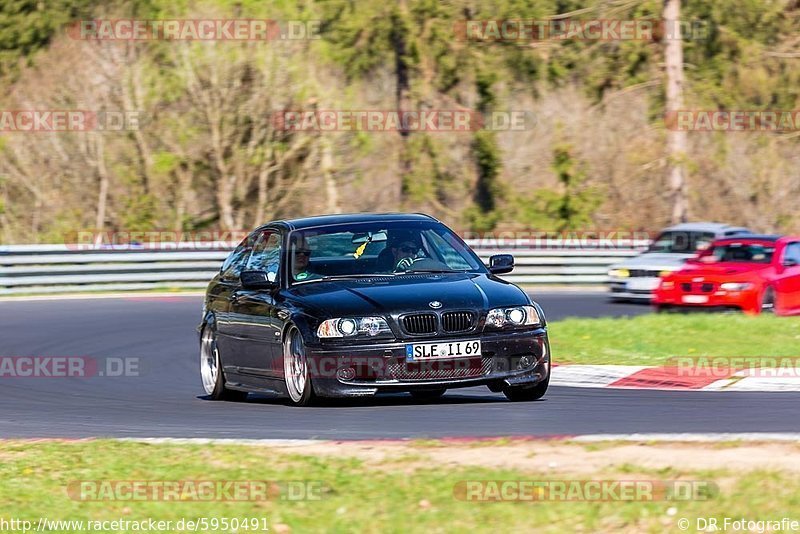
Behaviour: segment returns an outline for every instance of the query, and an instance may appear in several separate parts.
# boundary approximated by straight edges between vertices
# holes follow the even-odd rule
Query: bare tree
[[[678,111],[683,107],[683,87],[684,83],[682,38],[680,28],[680,0],[665,0],[663,14],[664,24],[666,29],[665,38],[666,92],[666,113]],[[684,222],[688,215],[687,180],[685,162],[687,147],[687,132],[677,129],[671,129],[667,131],[668,165],[668,171],[673,223]]]

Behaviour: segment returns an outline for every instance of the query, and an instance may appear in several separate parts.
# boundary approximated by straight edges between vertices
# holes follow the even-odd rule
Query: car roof
[[[322,226],[354,223],[420,221],[432,221],[439,222],[435,218],[426,214],[418,213],[351,213],[349,214],[333,214],[283,220],[270,222],[261,226],[274,225],[286,226],[291,230],[303,229]]]
[[[723,223],[707,222],[692,222],[688,223],[682,223],[665,228],[664,231],[688,231],[711,232],[716,234],[733,231],[738,231],[746,233],[750,231],[746,228]]]
[[[730,236],[716,240],[715,243],[730,242],[756,242],[760,241],[765,242],[775,242],[784,237],[780,235],[765,235],[747,234],[743,234],[745,235]]]

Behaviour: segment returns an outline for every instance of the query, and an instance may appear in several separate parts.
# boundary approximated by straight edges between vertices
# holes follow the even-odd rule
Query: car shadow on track
[[[441,398],[433,400],[425,400],[417,399],[406,393],[398,393],[380,394],[373,397],[345,398],[329,398],[321,399],[314,407],[319,408],[387,407],[396,406],[465,405],[510,403],[502,394],[478,395],[466,395],[453,392],[447,393]],[[242,401],[246,404],[277,405],[291,406],[286,398],[261,394],[251,393],[246,401]],[[203,400],[212,400],[206,396],[198,396],[197,398]],[[547,400],[545,398],[532,402],[541,402]]]

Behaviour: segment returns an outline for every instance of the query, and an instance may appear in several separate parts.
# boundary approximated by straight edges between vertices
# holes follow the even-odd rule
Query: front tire
[[[225,378],[221,359],[216,340],[216,333],[211,325],[206,325],[203,330],[201,337],[200,358],[200,371],[202,383],[206,393],[212,400],[220,400],[241,401],[247,399],[247,393],[240,391],[230,389],[225,386]]]
[[[305,348],[300,331],[293,325],[287,332],[283,345],[283,354],[285,383],[290,403],[295,406],[308,406],[313,404],[316,399],[313,390]]]
[[[774,290],[771,286],[765,289],[765,290],[761,300],[760,309],[760,314],[776,314],[776,295]]]
[[[524,402],[538,400],[544,396],[549,386],[549,373],[546,379],[532,387],[519,386],[513,387],[504,387],[503,392],[507,399],[513,402]]]

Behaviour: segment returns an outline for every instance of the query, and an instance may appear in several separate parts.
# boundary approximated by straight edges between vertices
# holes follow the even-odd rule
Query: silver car
[[[681,268],[684,262],[709,245],[717,238],[750,233],[748,229],[720,223],[698,222],[700,223],[683,223],[664,229],[643,254],[610,266],[608,273],[608,282],[612,299],[619,300],[649,300],[660,282],[660,277]]]

